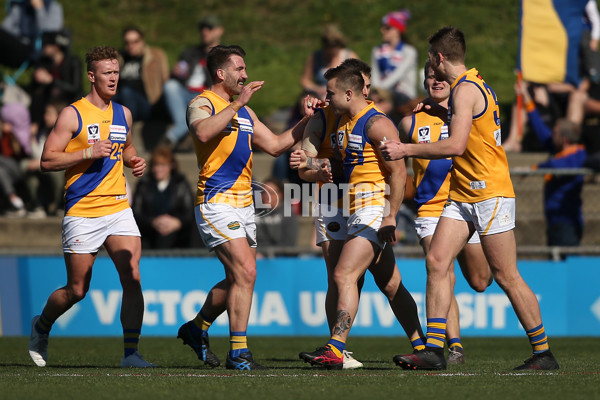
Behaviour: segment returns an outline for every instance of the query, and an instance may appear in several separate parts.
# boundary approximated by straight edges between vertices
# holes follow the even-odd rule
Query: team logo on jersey
[[[494,131],[494,135],[496,143],[496,146],[500,146],[502,145],[501,130],[502,129],[498,129]]]
[[[241,226],[241,224],[237,221],[232,221],[227,225],[228,229],[232,230],[236,230],[240,228]]]
[[[336,149],[337,147],[336,135],[337,134],[334,133],[330,134],[330,146],[332,149]]]
[[[337,147],[340,149],[344,148],[343,147],[345,131],[343,130],[338,130],[337,135]]]
[[[88,144],[92,144],[100,140],[100,127],[98,123],[94,124],[87,125],[87,140]]]
[[[418,128],[418,143],[430,143],[431,141],[431,131],[430,126],[424,126]]]
[[[339,231],[341,227],[339,223],[334,221],[332,222],[330,222],[327,226],[327,230],[331,231],[332,232],[337,232]]]

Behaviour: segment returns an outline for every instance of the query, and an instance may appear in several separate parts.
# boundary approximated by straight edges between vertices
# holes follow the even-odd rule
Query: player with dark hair
[[[429,59],[437,80],[444,80],[450,84],[451,91],[448,111],[429,102],[432,111],[443,118],[448,118],[449,138],[432,143],[405,144],[392,140],[383,146],[382,152],[386,160],[397,160],[407,157],[434,159],[453,157],[453,167],[450,181],[449,198],[433,236],[430,250],[426,256],[427,272],[426,304],[427,322],[427,341],[425,350],[394,357],[395,363],[406,369],[446,369],[446,362],[443,351],[448,313],[452,298],[452,293],[449,270],[452,261],[476,231],[480,235],[482,247],[496,281],[506,294],[529,338],[534,354],[516,369],[558,369],[559,365],[550,350],[536,296],[520,275],[517,266],[514,231],[515,221],[515,197],[506,155],[502,147],[498,101],[494,92],[481,77],[476,69],[466,69],[465,64],[466,45],[463,33],[454,27],[444,27],[430,37]]]
[[[256,147],[276,157],[300,140],[305,127],[319,101],[308,97],[304,99],[304,117],[292,128],[280,135],[276,135],[264,125],[247,105],[254,93],[261,89],[265,81],[255,81],[245,84],[248,77],[244,60],[245,52],[241,47],[218,45],[209,51],[207,63],[213,84],[190,103],[187,110],[188,127],[193,138],[198,165],[200,169],[195,206],[196,222],[205,245],[215,253],[224,266],[226,278],[214,286],[197,316],[180,327],[178,336],[195,351],[199,359],[214,368],[221,363],[209,347],[208,329],[214,320],[227,309],[229,318],[230,336],[230,350],[227,355],[226,368],[244,370],[266,368],[255,362],[248,348],[246,333],[256,274],[256,236],[255,213],[252,196],[252,150]]]
[[[443,208],[447,201],[450,184],[451,158],[444,158],[432,160],[413,158],[412,165],[414,174],[415,192],[414,198],[417,208],[417,217],[415,221],[416,232],[426,256],[429,251],[433,234],[439,221]],[[403,143],[428,143],[448,139],[448,126],[445,121],[428,109],[422,109],[402,119],[399,126],[400,138]],[[482,292],[492,283],[493,279],[480,243],[479,236],[476,231],[457,256],[461,269],[467,281],[474,290]],[[464,350],[460,338],[459,311],[456,299],[453,295],[446,330],[446,339],[449,347],[448,356],[448,364],[459,364],[465,361]],[[450,85],[445,81],[436,80],[430,61],[426,60],[424,71],[424,88],[430,100],[447,109],[450,92]],[[451,282],[453,288],[456,278],[454,271],[454,259],[450,266]]]
[[[305,130],[301,149],[292,153],[290,157],[290,167],[298,170],[301,178],[310,182],[317,182],[318,191],[315,209],[316,244],[321,247],[327,270],[328,285],[325,303],[327,319],[330,332],[335,324],[337,301],[337,288],[334,278],[334,270],[347,235],[347,218],[343,212],[341,195],[337,195],[338,204],[332,204],[330,193],[333,184],[337,185],[343,182],[343,165],[340,154],[336,149],[337,127],[340,117],[334,113],[332,107],[327,106],[316,110],[315,116],[310,120]],[[401,276],[396,265],[392,248],[387,245],[381,255],[369,268],[377,285],[386,296],[392,309],[411,340],[413,347],[424,346],[421,338],[423,334],[417,314],[417,309],[414,300],[402,283]],[[355,69],[361,73],[365,83],[363,91],[364,98],[369,96],[371,67],[362,60],[351,58],[342,62],[342,66]],[[343,350],[343,369],[361,368],[363,364],[354,358],[351,352]],[[359,279],[358,286],[360,292],[364,282],[364,276]]]
[[[397,136],[397,131],[393,123],[370,102],[364,97],[365,82],[360,70],[341,65],[326,71],[328,107],[337,115],[334,143],[335,151],[340,152],[343,163],[343,181],[346,185],[349,198],[349,209],[343,211],[348,217],[341,220],[346,234],[341,251],[332,272],[334,285],[337,290],[336,318],[331,331],[331,338],[327,344],[313,352],[300,352],[300,358],[314,365],[319,365],[329,369],[343,369],[343,353],[348,335],[358,309],[359,297],[358,282],[372,263],[381,256],[385,257],[391,254],[382,252],[387,243],[395,239],[396,215],[403,196],[406,174],[404,162],[384,162],[380,157],[377,149],[386,137]],[[397,272],[394,261],[382,265],[394,265],[393,273]]]
[[[93,265],[100,247],[104,245],[118,272],[123,290],[121,315],[124,337],[124,356],[121,362],[122,367],[154,367],[137,352],[144,311],[144,301],[141,288],[139,266],[141,251],[140,234],[127,198],[125,177],[123,173],[123,166],[131,167],[134,177],[142,177],[146,167],[146,161],[137,155],[131,135],[132,118],[130,110],[110,100],[116,93],[119,76],[119,65],[115,48],[104,46],[91,49],[86,56],[88,78],[91,83],[91,91],[83,98],[67,107],[60,113],[54,128],[47,138],[41,159],[41,167],[43,171],[65,170],[66,179],[65,192],[65,216],[63,220],[63,249],[67,272],[67,284],[50,295],[41,315],[33,318],[29,349],[29,353],[36,365],[43,367],[47,361],[48,336],[54,322],[75,304],[84,298],[89,288]]]

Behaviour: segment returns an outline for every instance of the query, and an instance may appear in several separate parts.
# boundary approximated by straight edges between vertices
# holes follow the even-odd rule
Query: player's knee
[[[497,284],[504,290],[506,290],[516,286],[520,279],[521,279],[519,274],[510,273],[506,273],[501,271],[497,271],[493,277]]]
[[[473,280],[469,282],[470,287],[477,292],[480,293],[484,292],[487,288],[493,281],[493,279],[490,275],[490,277],[487,281],[484,279],[479,279]]]
[[[430,252],[426,257],[426,267],[428,276],[444,275],[445,276],[448,272],[449,267],[449,263],[448,263],[433,255]]]
[[[85,298],[86,295],[89,288],[81,286],[76,286],[78,287],[71,287],[67,288],[67,296],[70,303],[73,304],[77,303]]]
[[[237,284],[246,286],[247,285],[253,285],[256,280],[257,273],[256,270],[256,264],[252,260],[248,260],[250,261],[245,262],[238,266],[237,271],[234,275],[234,279]]]

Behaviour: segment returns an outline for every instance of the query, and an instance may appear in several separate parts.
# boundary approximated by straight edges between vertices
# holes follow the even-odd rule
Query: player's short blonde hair
[[[104,60],[114,60],[118,59],[118,52],[116,48],[109,46],[98,46],[89,50],[85,57],[86,62],[87,66],[87,71],[94,71],[94,69],[96,62]]]

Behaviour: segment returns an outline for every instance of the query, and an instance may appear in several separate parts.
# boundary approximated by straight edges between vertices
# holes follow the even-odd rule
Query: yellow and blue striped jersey
[[[349,214],[353,213],[358,209],[369,206],[385,206],[386,179],[389,174],[378,157],[365,128],[369,119],[377,115],[385,115],[375,107],[374,103],[370,103],[362,111],[342,125],[337,128],[337,146],[342,155],[344,168],[344,183],[348,183],[349,207]]]
[[[126,194],[126,184],[123,169],[123,159],[122,154],[129,130],[123,109],[120,104],[111,102],[108,108],[104,111],[92,104],[87,99],[83,98],[69,105],[75,109],[78,119],[78,128],[66,148],[65,152],[74,152],[81,151],[101,140],[110,139],[112,143],[112,150],[110,156],[94,160],[86,160],[65,170],[66,183],[65,188],[65,215],[81,217],[96,217],[108,215],[121,211],[129,207]]]
[[[412,165],[416,192],[414,198],[416,204],[418,217],[439,217],[448,198],[450,183],[450,172],[452,165],[452,158],[430,160],[417,158],[412,158]],[[424,111],[412,114],[412,124],[408,134],[412,143],[431,143],[448,138],[448,126],[443,120]]]
[[[246,107],[242,107],[228,124],[222,132],[206,143],[194,140],[195,150],[200,171],[197,188],[196,205],[204,203],[223,203],[239,208],[248,206],[253,203],[252,192],[252,177],[253,153],[251,144],[253,135],[254,123]],[[212,116],[229,106],[229,102],[210,90],[205,90],[196,99],[203,98],[208,100],[212,106]]]
[[[339,158],[339,153],[337,150],[337,128],[342,117],[339,116],[334,113],[332,107],[328,106],[327,107],[315,109],[315,113],[319,115],[322,126],[321,132],[311,131],[310,134],[315,136],[306,139],[304,143],[309,142],[306,146],[302,148],[311,152],[317,150],[316,159],[330,159],[333,164],[337,154]],[[337,202],[337,206],[341,208],[343,192],[338,188],[334,189],[333,185],[326,185],[325,187],[323,182],[317,182],[317,191],[318,203],[324,205],[331,205]],[[340,182],[335,181],[334,176],[334,185],[338,185]]]
[[[480,114],[473,116],[471,128],[466,148],[462,156],[454,157],[450,188],[450,198],[455,201],[473,203],[496,197],[514,198],[515,194],[510,176],[508,163],[505,151],[501,145],[501,131],[498,102],[495,94],[479,75],[477,69],[470,69],[456,79],[451,86],[448,115],[451,121],[452,109],[452,98],[455,88],[461,84],[474,84],[482,93],[486,102],[486,106]],[[448,125],[452,126],[450,120]]]

